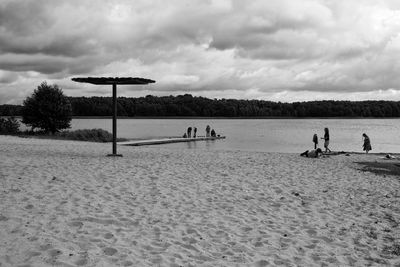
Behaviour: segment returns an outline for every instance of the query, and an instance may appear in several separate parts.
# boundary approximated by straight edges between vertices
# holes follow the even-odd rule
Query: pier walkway
[[[166,138],[160,139],[140,140],[130,141],[118,142],[118,145],[133,146],[155,145],[162,144],[185,142],[207,141],[224,139],[227,137],[223,136],[218,136],[220,137],[206,137],[186,138]]]

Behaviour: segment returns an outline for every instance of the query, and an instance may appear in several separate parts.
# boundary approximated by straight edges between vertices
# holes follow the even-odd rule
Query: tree
[[[57,85],[48,85],[45,81],[35,89],[33,94],[25,99],[23,103],[22,116],[22,122],[32,127],[32,130],[39,128],[43,130],[47,133],[49,132],[54,133],[62,129],[70,128],[71,117],[72,113],[71,105],[68,99]]]
[[[20,124],[16,118],[14,117],[10,117],[6,119],[4,118],[0,118],[0,134],[15,134],[19,133],[19,130]]]

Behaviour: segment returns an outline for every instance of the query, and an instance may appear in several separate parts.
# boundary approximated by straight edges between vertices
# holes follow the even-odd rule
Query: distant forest
[[[400,101],[327,101],[317,101],[286,103],[257,100],[213,99],[211,99],[184,94],[186,95],[156,97],[149,95],[145,97],[135,98],[118,97],[118,116],[140,117],[145,116],[166,116],[176,116],[219,117],[400,117]],[[112,115],[112,97],[69,97],[73,112],[73,116],[108,116]],[[0,105],[0,116],[21,116],[22,105]]]

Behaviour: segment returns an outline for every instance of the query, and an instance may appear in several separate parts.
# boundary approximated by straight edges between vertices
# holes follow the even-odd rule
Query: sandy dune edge
[[[304,266],[376,266],[383,265],[394,266],[400,263],[397,249],[400,244],[400,179],[395,176],[381,176],[361,171],[355,161],[374,161],[378,156],[353,155],[349,157],[342,155],[319,159],[309,159],[290,154],[168,149],[157,147],[120,147],[123,158],[103,157],[110,151],[110,145],[80,142],[24,139],[0,135],[0,266],[265,266],[269,265]]]

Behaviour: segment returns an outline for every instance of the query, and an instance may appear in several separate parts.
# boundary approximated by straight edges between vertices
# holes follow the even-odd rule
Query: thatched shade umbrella
[[[87,77],[85,78],[72,78],[73,81],[78,82],[85,83],[89,83],[97,85],[112,85],[113,91],[113,145],[112,154],[109,154],[109,156],[122,156],[121,154],[117,154],[116,142],[117,136],[117,91],[116,93],[117,88],[117,84],[124,85],[143,85],[151,83],[155,83],[155,81],[148,79],[134,77]]]

